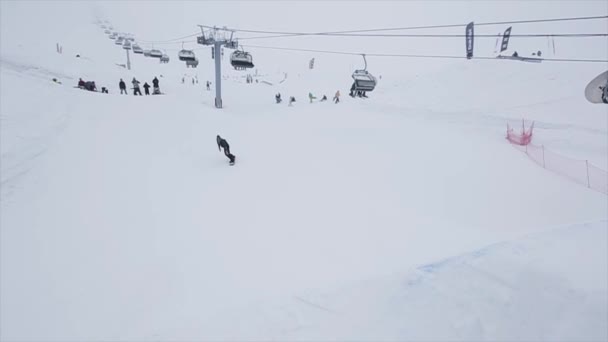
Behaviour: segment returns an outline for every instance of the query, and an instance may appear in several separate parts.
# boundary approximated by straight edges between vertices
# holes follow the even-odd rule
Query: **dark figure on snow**
[[[289,102],[289,106],[292,106],[293,103],[296,102],[295,97],[291,96]]]
[[[333,99],[335,104],[339,103],[340,93],[339,89],[335,94],[334,98]]]
[[[135,95],[139,94],[140,96],[142,95],[140,89],[139,84],[141,83],[135,78],[133,78],[132,82],[133,86],[134,94]]]
[[[79,88],[84,89],[90,91],[96,91],[97,89],[95,83],[96,82],[90,81],[85,82],[80,79],[79,82]],[[82,86],[81,84],[82,81]]]
[[[210,84],[211,84],[208,80],[206,83],[206,88],[209,92],[210,88]]]
[[[106,87],[102,87],[101,89],[102,93],[107,93],[105,94],[109,93],[107,88]]]
[[[120,92],[122,95],[124,91],[124,94],[128,94],[126,89],[126,85],[124,81],[121,78],[119,84]]]
[[[236,157],[232,154],[230,152],[230,147],[228,143],[225,139],[221,138],[220,135],[217,135],[216,140],[218,146],[218,150],[221,151],[222,148],[224,150],[224,154],[229,158],[231,164],[235,164],[235,159]]]
[[[146,81],[143,86],[145,95],[150,95],[150,94],[149,90],[150,86]]]
[[[322,102],[327,100],[327,99],[326,95],[323,95],[322,99],[320,101]]]
[[[277,104],[281,103],[282,101],[280,92],[279,94],[278,92],[275,96],[275,100]]]
[[[604,86],[600,86],[599,88],[602,92],[602,94],[601,99],[602,97],[602,102],[608,104],[608,81]]]
[[[514,57],[518,57],[518,54],[516,50],[512,55]]]
[[[160,94],[159,82],[158,78],[155,77],[152,82],[153,82],[153,94],[156,95]]]

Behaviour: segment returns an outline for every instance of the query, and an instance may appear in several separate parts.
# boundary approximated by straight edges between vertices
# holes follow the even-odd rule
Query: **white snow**
[[[369,70],[383,77],[368,99],[348,98],[351,71],[362,66],[361,58],[251,48],[260,83],[245,84],[245,72],[233,71],[223,60],[224,109],[213,109],[214,92],[205,90],[205,81],[215,82],[209,48],[196,49],[200,66],[189,70],[176,57],[180,45],[163,45],[173,61],[166,65],[132,54],[133,70],[121,69],[125,53],[94,24],[95,14],[142,39],[167,40],[196,30],[199,23],[294,31],[319,31],[459,22],[587,15],[608,12],[607,4],[515,4],[503,13],[504,4],[451,5],[453,17],[431,5],[391,3],[377,5],[332,3],[160,3],[0,2],[0,340],[103,340],[608,340],[607,242],[608,197],[539,167],[505,140],[506,124],[535,119],[535,142],[566,156],[587,160],[605,169],[608,162],[608,118],[606,106],[587,103],[582,92],[588,81],[607,68],[605,64],[525,63],[489,60],[455,61],[368,57]],[[443,46],[422,41],[404,47],[373,40],[361,47],[358,39],[305,38],[251,42],[258,45],[383,52],[464,54],[464,41]],[[587,47],[585,58],[608,58],[607,41],[559,41],[561,57],[580,57],[581,47]],[[163,96],[118,96],[118,79],[150,82],[155,75],[160,79]],[[518,27],[521,32],[602,30],[597,21]],[[232,168],[214,142],[218,133],[227,139],[238,161]],[[92,93],[73,88],[79,77],[110,88],[110,94]],[[141,4],[149,5],[149,13],[140,21],[130,20]],[[362,26],[352,15],[369,8],[369,22]],[[477,46],[480,55],[491,55],[493,39]],[[318,14],[319,27],[311,28],[305,13]],[[308,103],[308,91],[329,101]],[[330,102],[337,89],[342,93],[341,104]],[[276,92],[283,94],[283,104],[273,103]],[[293,107],[286,106],[289,95],[298,99]],[[55,53],[56,42],[64,46],[64,54]],[[307,69],[311,57],[315,57],[315,70]],[[412,19],[406,24],[400,11]]]

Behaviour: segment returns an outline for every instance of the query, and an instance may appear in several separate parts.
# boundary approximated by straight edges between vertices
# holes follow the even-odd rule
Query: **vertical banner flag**
[[[474,35],[474,22],[470,22],[466,27],[466,45],[467,59],[471,59],[473,56]]]
[[[510,27],[506,29],[503,35],[503,38],[500,52],[507,50],[510,36],[511,31],[512,27]]]

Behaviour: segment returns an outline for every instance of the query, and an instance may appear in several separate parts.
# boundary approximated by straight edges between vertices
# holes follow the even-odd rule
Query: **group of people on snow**
[[[335,94],[333,98],[333,102],[336,104],[340,102],[340,97],[341,95],[339,89]],[[278,104],[282,102],[281,94],[277,93],[276,95],[275,93],[275,102]],[[317,98],[310,91],[308,95],[310,103],[311,103]],[[289,106],[292,106],[295,101],[296,103],[295,97],[291,96],[289,100]],[[321,102],[327,101],[328,97],[324,94],[320,101]]]
[[[339,90],[337,90],[332,100],[335,104],[339,103],[340,101],[340,97],[341,95]],[[309,94],[309,100],[311,104],[317,97],[315,97],[310,91]],[[323,102],[328,100],[327,96],[324,94],[321,99],[320,102]]]
[[[138,95],[142,96],[140,87],[140,83],[134,76],[131,82],[133,86],[133,94],[134,96]],[[152,94],[155,95],[161,94],[159,86],[159,81],[156,76],[152,81],[153,86],[153,90]],[[120,93],[128,94],[126,84],[121,77],[119,84]],[[149,90],[151,86],[146,82],[143,85],[145,95],[150,95],[150,90]]]
[[[196,76],[192,77],[191,78],[192,85],[198,84],[199,83],[198,81],[198,77]],[[187,75],[184,75],[182,78],[182,84],[185,84],[185,82]]]

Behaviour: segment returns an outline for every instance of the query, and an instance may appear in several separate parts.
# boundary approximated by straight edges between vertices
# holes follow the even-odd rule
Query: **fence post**
[[[586,168],[587,176],[588,186],[590,189],[590,184],[589,169],[588,160],[584,161],[586,162]]]
[[[542,156],[543,164],[543,168],[546,168],[545,163],[545,156],[544,145],[541,145],[542,149]]]

